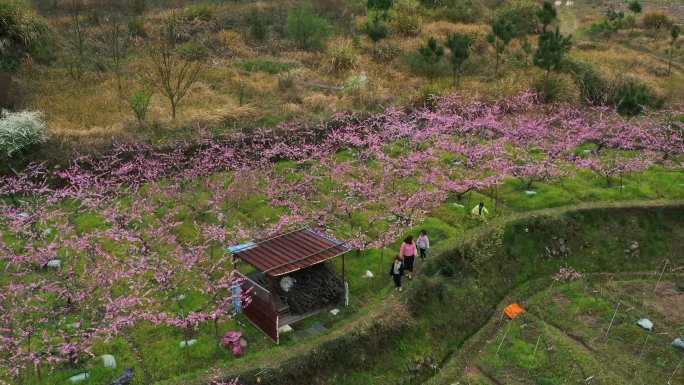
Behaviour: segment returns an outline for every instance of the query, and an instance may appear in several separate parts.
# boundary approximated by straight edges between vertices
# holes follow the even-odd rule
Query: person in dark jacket
[[[395,290],[402,291],[402,279],[404,272],[404,264],[403,259],[401,255],[397,255],[394,260],[391,266],[390,274],[393,278],[395,285]]]

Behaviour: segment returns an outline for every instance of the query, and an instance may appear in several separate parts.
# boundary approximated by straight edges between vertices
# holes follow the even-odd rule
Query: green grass
[[[103,217],[97,213],[91,212],[84,212],[75,215],[72,220],[76,233],[79,235],[105,229],[109,226],[106,221],[104,217]]]
[[[286,72],[298,66],[297,64],[292,63],[275,61],[266,59],[251,59],[249,60],[243,60],[240,64],[241,68],[248,72],[264,72],[270,74],[278,74],[282,72]]]
[[[593,375],[593,384],[631,384],[635,379],[647,383],[666,383],[680,359],[680,354],[670,346],[671,339],[662,333],[677,332],[676,325],[666,323],[656,310],[631,305],[621,288],[626,285],[638,284],[650,288],[655,286],[655,280],[635,281],[612,281],[590,278],[548,289],[533,296],[525,302],[529,312],[514,321],[496,322],[499,331],[485,345],[476,360],[476,365],[490,376],[502,382],[511,384],[536,383],[562,384],[568,381],[579,381]],[[656,320],[660,333],[648,333],[635,324],[641,314],[648,314],[652,320]],[[652,298],[658,297],[655,293],[649,291],[647,295]],[[682,383],[681,378],[674,377],[674,383]],[[628,306],[618,308],[617,303]]]
[[[684,173],[657,167],[655,167],[645,172],[623,178],[622,183],[616,179],[610,187],[605,180],[588,171],[579,171],[575,177],[562,179],[559,183],[549,184],[534,182],[532,190],[536,192],[534,196],[526,194],[522,184],[516,180],[508,180],[499,191],[501,199],[507,207],[517,211],[524,211],[544,208],[564,206],[587,202],[604,202],[630,200],[661,199],[663,198],[674,199],[684,198]]]
[[[400,350],[394,354],[367,358],[363,368],[352,372],[344,368],[331,367],[320,373],[344,384],[364,383],[370,379],[379,384],[388,384],[413,376],[416,382],[434,375],[429,371],[406,372],[406,366],[429,359],[446,363],[469,335],[487,320],[495,303],[512,288],[542,274],[551,274],[566,263],[586,271],[634,270],[649,263],[651,256],[670,256],[676,249],[669,239],[684,238],[677,221],[667,214],[610,216],[603,210],[573,213],[558,219],[546,218],[507,223],[492,239],[501,243],[478,246],[466,252],[469,262],[464,266],[444,253],[461,253],[461,247],[471,234],[512,216],[532,210],[583,203],[587,201],[608,202],[639,199],[676,198],[684,195],[677,187],[684,179],[682,174],[655,168],[624,180],[625,189],[607,188],[603,181],[588,173],[550,185],[536,183],[533,187],[538,193],[533,196],[525,195],[518,181],[509,181],[497,190],[467,193],[460,200],[452,198],[432,211],[424,220],[404,233],[416,235],[423,229],[429,233],[434,248],[425,269],[432,277],[409,283],[416,291],[424,293],[416,302],[422,302],[424,319],[419,317],[414,327],[388,346]],[[175,377],[201,378],[213,366],[249,368],[249,363],[280,355],[287,348],[315,346],[319,338],[296,340],[291,336],[284,336],[281,346],[275,346],[243,318],[241,324],[232,321],[219,324],[219,334],[234,329],[246,334],[250,343],[246,356],[237,360],[215,344],[213,324],[192,334],[201,342],[187,350],[177,346],[184,337],[179,330],[141,325],[131,330],[131,338],[110,347],[125,361],[134,356],[132,365],[151,372],[135,381],[170,381]],[[163,221],[179,222],[174,233],[181,244],[196,245],[202,243],[201,225],[221,223],[217,215],[223,215],[229,235],[243,224],[262,226],[275,223],[288,209],[270,206],[267,195],[253,194],[217,201],[205,184],[216,183],[226,189],[233,188],[235,181],[229,172],[198,181],[187,181],[178,196],[158,189],[143,189],[140,195],[155,202],[157,208],[126,225],[145,233]],[[325,312],[294,327],[300,330],[320,321],[335,334],[393,295],[392,284],[385,273],[402,237],[383,250],[370,249],[348,254],[345,260],[345,272],[352,291],[351,306],[335,318]],[[109,225],[101,214],[80,209],[77,202],[64,202],[60,207],[78,235],[106,229]],[[363,214],[354,212],[350,220],[335,225],[342,238],[360,228],[370,232],[383,230],[384,222],[370,219],[381,216],[387,209],[381,206],[367,206]],[[275,175],[294,183],[311,174],[325,176],[327,171],[318,165],[281,162],[275,166]],[[572,255],[564,260],[540,261],[544,246],[555,236],[567,236]],[[201,308],[205,299],[190,290],[193,277],[187,277],[188,286],[177,289],[188,296],[181,305],[169,302],[165,310],[174,313]],[[93,370],[92,384],[107,383],[109,375],[119,374],[123,366],[113,373],[100,372],[94,359],[59,372],[58,379],[82,370]],[[98,241],[103,249],[122,260],[127,258],[129,244],[103,238]],[[333,196],[341,182],[322,177],[316,180],[316,188],[322,197]],[[626,258],[623,252],[628,240],[640,242],[644,258]],[[482,200],[492,213],[484,222],[469,215],[470,209]],[[62,249],[66,263],[87,263],[86,257]],[[9,246],[22,247],[21,238],[5,230],[2,237]],[[130,210],[135,203],[130,196],[112,204],[120,210]],[[163,256],[171,250],[161,242],[151,240],[151,247]],[[353,160],[357,157],[351,151],[342,151],[336,155],[341,162]],[[206,254],[217,256],[221,253],[221,245],[214,245]],[[31,377],[30,385],[47,384],[49,380]],[[451,301],[466,298],[466,306],[455,305]],[[363,278],[366,270],[373,272],[374,279]],[[414,183],[405,185],[412,191],[420,187]],[[340,258],[332,263],[341,272]],[[124,295],[127,289],[122,285],[117,295]],[[502,273],[512,279],[501,282]],[[98,348],[111,349],[103,341]],[[142,359],[132,352],[135,347]],[[45,228],[56,228],[53,222]]]

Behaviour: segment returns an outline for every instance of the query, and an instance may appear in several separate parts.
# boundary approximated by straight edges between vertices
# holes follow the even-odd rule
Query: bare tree
[[[173,21],[168,21],[165,27],[165,36],[149,50],[150,54],[151,68],[148,74],[148,80],[152,87],[156,88],[163,96],[167,98],[171,107],[172,117],[175,121],[178,106],[187,95],[192,87],[199,79],[205,68],[205,65],[201,57],[189,55],[181,55],[176,48],[175,39],[175,30]]]
[[[123,73],[123,64],[126,58],[130,41],[129,36],[124,26],[121,18],[117,15],[113,15],[106,20],[106,25],[103,29],[97,40],[103,55],[106,59],[105,67],[115,75],[118,96],[120,100],[124,100]]]
[[[82,2],[79,0],[71,0],[69,6],[70,20],[68,40],[70,52],[66,63],[71,77],[75,80],[81,80],[84,72],[84,66],[86,54],[86,33],[81,18],[81,13],[83,6]]]

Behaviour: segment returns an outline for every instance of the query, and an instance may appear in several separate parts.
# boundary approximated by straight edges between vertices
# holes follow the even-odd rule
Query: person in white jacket
[[[481,202],[470,211],[472,215],[484,218],[485,215],[489,214],[488,210],[485,206],[483,202]]]
[[[416,242],[421,260],[424,260],[427,256],[427,252],[430,247],[430,244],[428,236],[426,230],[422,230]]]

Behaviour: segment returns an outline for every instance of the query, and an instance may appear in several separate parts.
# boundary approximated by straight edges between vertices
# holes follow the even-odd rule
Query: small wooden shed
[[[342,256],[342,281],[344,282],[345,268],[344,255],[351,250],[347,243],[336,239],[324,232],[308,228],[303,228],[297,230],[281,234],[265,239],[235,246],[229,247],[228,251],[232,253],[234,262],[243,261],[256,268],[258,272],[249,276],[236,272],[243,280],[243,290],[251,290],[251,302],[243,310],[246,317],[256,326],[278,343],[280,328],[298,321],[318,312],[314,311],[305,314],[292,314],[287,304],[283,303],[278,292],[278,282],[283,278],[291,274],[307,269],[311,269],[336,257]]]

